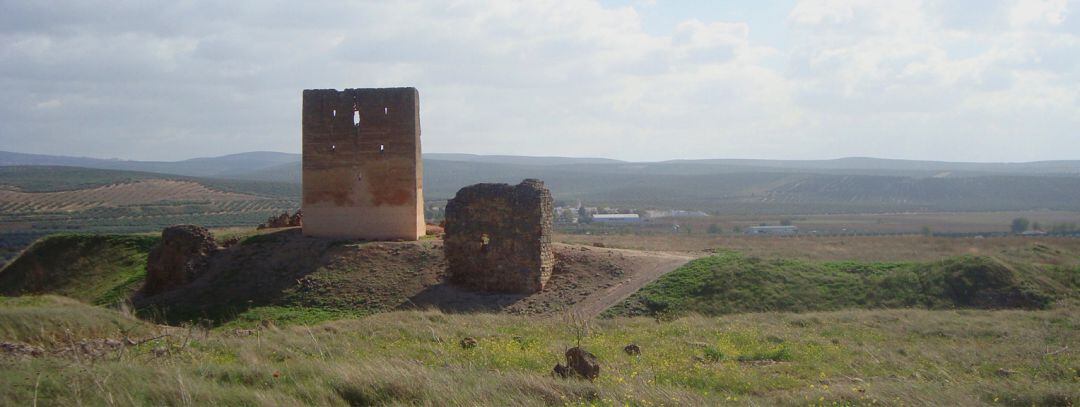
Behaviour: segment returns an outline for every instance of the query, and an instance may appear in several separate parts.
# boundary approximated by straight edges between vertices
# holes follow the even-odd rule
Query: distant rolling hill
[[[650,207],[696,209],[732,214],[797,214],[916,211],[981,211],[1049,209],[1080,210],[1080,177],[1009,175],[989,175],[966,177],[915,177],[884,175],[853,175],[792,172],[730,172],[707,174],[674,174],[637,171],[614,172],[558,167],[532,167],[437,161],[426,161],[425,166],[425,197],[430,200],[450,198],[462,186],[477,182],[513,182],[528,177],[543,179],[558,199],[570,202],[579,199],[587,203],[646,208]]]
[[[1080,211],[1080,161],[1055,161],[1024,163],[962,163],[856,158],[798,161],[770,160],[679,160],[643,163],[594,158],[491,156],[425,153],[424,170],[425,199],[435,201],[449,199],[462,186],[480,182],[517,182],[524,178],[544,179],[558,200],[643,208],[647,207],[697,209],[736,214],[749,213],[778,214],[919,211],[979,211],[1048,209]],[[173,162],[120,161],[7,153],[0,153],[0,163],[78,165],[99,168],[139,170],[113,176],[139,179],[149,173],[164,173],[203,178],[196,180],[227,192],[246,192],[238,189],[264,188],[263,195],[298,201],[300,192],[300,156],[296,154],[255,152]],[[65,183],[59,173],[32,175],[37,183]]]
[[[297,154],[270,152],[252,152],[207,158],[198,158],[174,162],[158,161],[137,161],[29,154],[0,151],[0,166],[35,165],[64,166],[135,171],[181,175],[198,177],[231,178],[234,174],[256,171],[287,163],[298,162],[301,157]]]
[[[216,227],[233,226],[252,226],[264,221],[267,217],[298,208],[300,191],[298,184],[201,178],[167,174],[60,166],[0,166],[0,235],[20,234],[32,236],[57,232],[99,231],[132,232],[157,230],[164,226],[181,223],[193,223]]]

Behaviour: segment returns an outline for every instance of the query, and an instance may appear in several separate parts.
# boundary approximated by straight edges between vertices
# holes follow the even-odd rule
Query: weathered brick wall
[[[554,264],[554,257],[551,247],[553,200],[549,190],[538,180],[528,179],[515,186],[504,184],[477,184],[463,188],[447,203],[444,240],[444,249],[452,282],[481,291],[498,292],[529,293],[541,291],[550,277]]]
[[[168,227],[163,230],[161,240],[149,253],[146,266],[147,274],[142,293],[148,296],[157,294],[180,287],[192,282],[206,271],[209,256],[217,249],[217,244],[214,238],[208,230],[200,226],[192,225],[177,225]]]
[[[342,91],[330,89],[307,90],[303,91],[303,233],[312,236],[376,239],[399,239],[414,240],[425,234],[422,186],[422,170],[419,115],[419,97],[416,88],[388,88],[384,89],[346,89]]]

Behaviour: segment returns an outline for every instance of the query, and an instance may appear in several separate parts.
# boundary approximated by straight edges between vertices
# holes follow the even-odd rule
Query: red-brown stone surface
[[[419,108],[419,92],[414,88],[384,88],[380,89],[310,89],[303,92],[302,142],[303,148],[302,172],[303,186],[304,234],[309,236],[379,240],[415,240],[425,234],[423,206]]]

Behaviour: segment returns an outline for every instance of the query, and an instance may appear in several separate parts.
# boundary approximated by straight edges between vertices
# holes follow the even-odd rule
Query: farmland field
[[[202,179],[140,172],[62,167],[32,167],[0,167],[0,263],[8,261],[32,240],[53,233],[68,232],[124,233],[157,231],[169,225],[189,223],[210,227],[255,226],[270,216],[298,208],[298,186],[263,182]]]

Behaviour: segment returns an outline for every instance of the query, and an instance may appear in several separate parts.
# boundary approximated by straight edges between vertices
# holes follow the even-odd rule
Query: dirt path
[[[596,252],[613,254],[625,259],[625,263],[633,266],[627,267],[627,273],[612,285],[596,291],[573,305],[573,310],[580,313],[589,318],[596,317],[605,310],[621,301],[636,292],[645,285],[674,270],[696,257],[686,254],[682,254],[607,248],[590,248]]]

